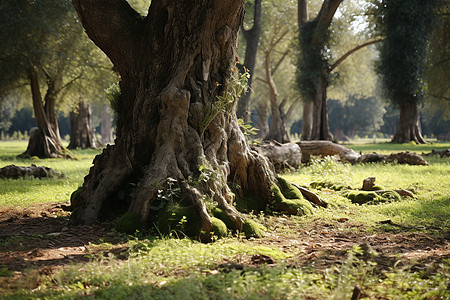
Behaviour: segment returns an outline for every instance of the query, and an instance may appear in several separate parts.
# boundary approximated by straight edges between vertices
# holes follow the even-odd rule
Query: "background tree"
[[[330,83],[338,74],[337,72],[331,73],[337,68],[354,53],[368,46],[378,42],[378,40],[365,41],[350,48],[346,47],[338,46],[343,30],[348,30],[355,17],[348,12],[354,13],[355,8],[350,4],[346,5],[341,14],[348,14],[347,19],[346,26],[342,26],[342,22],[337,22],[334,30],[331,22],[336,12],[342,1],[338,0],[324,0],[321,7],[316,17],[312,20],[308,22],[308,10],[306,1],[298,0],[298,7],[299,39],[299,55],[297,65],[297,87],[302,95],[303,105],[302,139],[307,140],[315,139],[318,140],[331,140],[332,136],[329,129],[327,107],[327,90]],[[347,49],[342,54],[337,51],[333,54],[330,48]],[[356,36],[355,32],[351,32],[350,36]],[[354,31],[351,27],[349,31]],[[340,57],[336,57],[338,53]],[[345,18],[338,18],[341,20]]]
[[[233,109],[242,87],[242,76],[233,71],[236,59],[237,34],[244,15],[243,2],[239,0],[218,0],[194,2],[186,0],[169,1],[152,0],[146,16],[142,16],[122,0],[73,0],[74,5],[89,36],[109,57],[120,75],[120,94],[115,104],[117,115],[117,133],[116,144],[108,147],[97,157],[80,191],[73,196],[74,222],[91,224],[108,215],[127,212],[118,220],[118,226],[125,226],[129,229],[157,223],[162,228],[177,214],[187,215],[187,224],[195,228],[187,234],[198,236],[202,232],[206,235],[213,230],[213,224],[241,230],[245,220],[232,204],[237,196],[240,200],[249,197],[260,200],[253,202],[253,209],[273,202],[273,208],[288,213],[302,213],[307,206],[299,205],[300,197],[287,203],[279,188],[283,183],[283,191],[293,186],[277,178],[267,160],[251,151],[239,126]],[[228,182],[233,182],[233,193]],[[212,213],[220,219],[211,218]]]
[[[68,0],[62,1],[30,1],[26,0],[14,1],[7,0],[0,3],[0,34],[2,41],[0,59],[0,94],[5,95],[18,95],[25,86],[30,86],[34,113],[40,134],[34,135],[39,141],[31,139],[26,152],[22,155],[28,156],[59,157],[67,154],[60,137],[57,111],[68,98],[80,99],[72,96],[75,89],[75,83],[86,77],[87,71],[98,57],[91,41],[86,38],[72,5]]]
[[[425,1],[415,0],[402,1],[398,0],[386,0],[377,3],[378,11],[378,19],[379,30],[385,38],[380,49],[380,59],[378,68],[387,98],[400,108],[400,117],[398,127],[392,142],[403,143],[413,141],[417,143],[425,143],[421,130],[419,115],[419,104],[423,99],[424,95],[423,78],[423,72],[426,65],[428,43],[436,23],[438,0]]]
[[[348,140],[354,138],[357,133],[375,133],[383,123],[383,117],[385,110],[380,100],[374,97],[366,98],[361,99],[358,95],[354,95],[344,102],[337,100],[329,100],[329,114],[330,128],[337,140]]]
[[[253,1],[246,1],[246,16],[251,15],[249,12],[251,3],[253,6],[253,20],[251,28],[247,29],[243,26],[241,26],[241,32],[245,40],[245,54],[243,64],[244,67],[250,75],[248,79],[248,89],[241,97],[238,103],[236,112],[238,117],[243,119],[245,123],[251,121],[251,111],[250,102],[254,70],[255,70],[256,61],[258,46],[260,38],[262,23],[261,19],[262,11],[262,0],[255,0]]]

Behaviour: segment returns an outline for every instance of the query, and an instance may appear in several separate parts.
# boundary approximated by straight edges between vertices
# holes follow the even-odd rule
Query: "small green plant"
[[[249,123],[244,123],[246,122],[242,119],[238,119],[238,124],[241,130],[247,138],[253,135],[257,135],[257,133],[259,129],[254,127]]]
[[[217,96],[217,100],[205,108],[204,116],[200,124],[200,131],[202,136],[206,129],[219,113],[227,110],[231,109],[233,103],[234,103],[240,98],[241,94],[247,91],[249,74],[249,72],[241,73],[236,69],[233,69],[230,77],[222,94]]]

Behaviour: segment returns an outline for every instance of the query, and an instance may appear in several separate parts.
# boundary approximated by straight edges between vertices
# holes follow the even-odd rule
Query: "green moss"
[[[399,201],[401,200],[401,196],[395,191],[387,191],[383,193],[380,195],[388,201]]]
[[[211,219],[212,221],[213,229],[212,229],[215,235],[216,235],[219,237],[226,237],[228,234],[228,232],[226,224],[221,220],[217,218],[213,217]]]
[[[236,197],[236,202],[235,200],[236,208],[237,210],[243,212],[247,212],[256,211],[254,212],[266,211],[267,207],[267,202],[258,197],[245,195],[247,196],[243,197]]]
[[[385,190],[385,188],[383,186],[379,185],[374,185],[372,189],[372,190],[376,191],[381,190]]]
[[[80,204],[79,198],[78,196],[80,195],[83,189],[81,188],[83,187],[80,187],[77,189],[71,194],[70,199],[70,203],[72,208],[76,208],[80,206],[81,202]]]
[[[304,215],[313,214],[314,210],[310,202],[304,199],[301,192],[284,179],[279,180],[281,189],[277,185],[273,185],[270,190],[272,197],[272,205],[274,209],[280,212],[288,214],[300,215]]]
[[[341,184],[329,182],[330,181],[314,181],[310,183],[310,186],[315,189],[329,189],[337,191],[339,191],[349,188]]]
[[[260,238],[264,236],[264,234],[263,229],[262,231],[263,226],[258,224],[255,222],[251,220],[247,220],[243,223],[242,227],[242,231],[246,234],[244,235],[248,238],[252,237],[259,238]]]
[[[365,191],[356,190],[347,192],[344,196],[351,200],[353,203],[362,204],[374,204],[383,203],[402,200],[400,196],[397,192],[393,191],[387,191],[381,194],[378,194],[374,191]]]
[[[161,233],[166,234],[170,234],[173,230],[178,231],[183,233],[190,237],[195,237],[200,234],[201,226],[201,221],[196,208],[193,206],[182,206],[176,203],[169,203],[161,209],[158,215],[158,228]]]
[[[226,226],[228,228],[233,230],[237,230],[238,229],[232,219],[221,209],[217,207],[214,207],[211,211],[212,215],[217,218],[221,220]]]
[[[132,234],[136,232],[136,230],[141,228],[141,224],[139,216],[132,212],[128,211],[117,220],[116,225],[115,227],[117,231],[125,233]]]

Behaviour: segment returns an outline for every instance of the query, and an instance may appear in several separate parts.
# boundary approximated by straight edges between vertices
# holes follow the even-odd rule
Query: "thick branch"
[[[290,49],[286,50],[288,51],[285,51],[280,59],[277,63],[275,67],[273,68],[271,72],[273,73],[271,74],[275,74],[276,71],[281,64],[289,53],[290,53]]]
[[[136,51],[136,37],[141,31],[140,29],[142,24],[140,15],[124,0],[72,0],[73,4],[88,35],[94,42],[98,46],[102,49],[120,71],[124,71],[125,67],[123,62],[128,63],[132,60]]]
[[[371,41],[370,41],[363,44],[359,45],[354,48],[350,50],[341,57],[333,64],[328,68],[328,73],[330,73],[346,59],[352,54],[361,49],[365,47],[379,42],[383,40],[384,39],[379,39]]]
[[[325,0],[319,12],[319,13],[315,19],[317,22],[316,28],[313,37],[312,42],[316,45],[320,44],[320,42],[324,37],[327,29],[331,23],[333,17],[337,9],[343,0]]]

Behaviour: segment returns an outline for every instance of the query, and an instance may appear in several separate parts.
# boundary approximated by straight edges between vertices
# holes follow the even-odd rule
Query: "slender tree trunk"
[[[258,128],[258,137],[262,139],[262,138],[266,137],[269,131],[268,114],[268,112],[267,101],[260,101],[258,105],[258,109],[257,110],[258,114],[258,118],[256,127]]]
[[[418,105],[411,101],[412,102],[400,105],[400,117],[396,134],[394,135],[393,142],[402,143],[407,143],[413,141],[419,144],[425,144],[426,142],[422,135],[421,127],[420,125],[419,110]]]
[[[266,51],[265,56],[264,66],[266,77],[266,81],[269,89],[269,93],[272,118],[270,124],[268,133],[263,140],[274,140],[281,143],[286,143],[290,142],[289,134],[288,136],[287,132],[284,118],[280,103],[278,99],[278,91],[275,83],[273,79],[270,64],[270,51]]]
[[[187,225],[199,225],[190,235],[209,234],[213,227],[212,212],[219,209],[223,220],[230,229],[241,229],[244,219],[232,203],[236,197],[257,197],[259,203],[265,204],[275,200],[273,192],[280,180],[276,176],[272,165],[266,159],[251,151],[245,137],[239,127],[234,109],[235,104],[224,100],[232,83],[229,79],[236,60],[237,36],[244,14],[242,0],[213,0],[193,2],[189,0],[168,1],[152,0],[147,17],[143,18],[123,0],[73,0],[74,5],[89,36],[109,57],[121,75],[121,93],[117,109],[118,116],[116,145],[108,145],[101,155],[97,156],[81,190],[73,200],[75,222],[89,224],[109,215],[123,214],[117,224],[133,223],[133,227],[146,227],[156,222],[162,227],[173,215],[169,209],[175,202],[189,213]],[[233,192],[227,182],[234,182]]]
[[[109,144],[113,142],[112,128],[111,115],[109,106],[105,105],[102,107],[101,116],[101,141],[103,145]]]
[[[247,122],[251,122],[251,110],[250,106],[251,90],[252,83],[254,70],[255,68],[257,52],[260,37],[261,27],[261,0],[255,0],[254,5],[254,14],[253,25],[250,30],[246,30],[241,26],[241,30],[246,41],[246,46],[244,62],[244,66],[248,71],[250,75],[248,82],[248,88],[246,93],[242,95],[238,102],[237,111],[237,116]]]
[[[89,148],[94,149],[98,147],[98,143],[96,135],[95,130],[92,125],[92,118],[91,105],[82,100],[78,103],[78,107],[70,113],[70,119],[71,131],[69,149],[85,149]]]
[[[62,157],[67,155],[59,135],[58,124],[54,112],[56,101],[53,97],[52,93],[54,92],[50,85],[45,98],[50,100],[46,110],[44,107],[40,90],[38,75],[36,71],[32,66],[28,70],[28,75],[30,83],[34,112],[38,127],[39,133],[35,129],[35,134],[30,135],[30,140],[26,151],[19,156],[26,157],[36,156],[44,158]],[[49,121],[49,115],[47,115],[46,111],[50,112],[50,117],[52,121]]]

